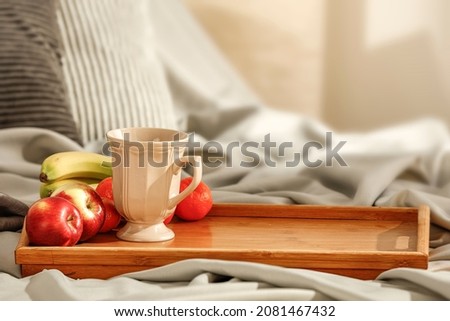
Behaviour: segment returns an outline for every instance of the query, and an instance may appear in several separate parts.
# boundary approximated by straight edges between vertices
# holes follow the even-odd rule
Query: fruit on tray
[[[84,183],[96,188],[99,184],[100,180],[93,178],[69,178],[71,179],[66,179],[58,180],[47,183],[42,183],[40,187],[40,196],[41,198],[48,197],[57,189],[66,184],[77,183]]]
[[[47,183],[65,179],[76,178],[88,178],[101,180],[112,175],[111,157],[96,153],[83,151],[69,151],[52,154],[42,162],[39,178],[43,183]]]
[[[199,220],[203,218],[208,214],[211,209],[213,204],[213,200],[212,196],[211,191],[207,185],[202,180],[197,188],[182,201],[178,204],[175,210],[174,214],[178,217],[184,220],[189,221],[194,221]],[[184,190],[189,185],[193,178],[192,177],[188,177],[181,180],[180,185],[180,192]]]
[[[115,207],[114,203],[111,199],[103,197],[102,198],[102,199],[105,211],[105,218],[103,223],[99,231],[99,233],[106,233],[118,227],[122,219],[122,217]]]
[[[58,197],[50,197],[41,199],[32,204],[27,213],[25,227],[29,240],[30,244],[34,245],[55,246],[70,246],[74,245],[79,241],[83,231],[83,224],[81,214],[74,204],[65,199]]]
[[[173,214],[171,214],[167,217],[166,218],[164,221],[164,225],[165,223],[166,225],[170,223],[175,215],[174,216],[174,212],[171,213]]]
[[[26,230],[33,239],[34,245],[56,245],[67,246],[88,240],[98,233],[105,233],[118,228],[123,218],[114,206],[112,179],[111,157],[89,152],[71,151],[53,154],[43,161],[39,178],[42,182],[40,189],[40,200],[36,201],[36,206],[32,206],[27,214]],[[210,188],[202,181],[197,188],[177,206],[175,212],[164,221],[167,225],[175,215],[186,221],[198,221],[208,214],[212,206],[212,197]],[[181,180],[180,190],[181,192],[190,184],[192,177]],[[35,220],[41,220],[44,224],[38,225]]]
[[[102,198],[106,198],[112,200],[113,202],[113,194],[112,181],[112,177],[108,177],[99,182],[98,185],[96,187],[96,191]]]
[[[105,207],[101,198],[97,193],[94,188],[86,184],[80,183],[72,183],[70,184],[66,184],[55,190],[51,195],[51,197],[60,197],[66,199],[75,205],[81,214],[83,223],[83,232],[80,238],[80,241],[85,241],[93,237],[100,231],[105,219]]]
[[[41,172],[39,177],[42,182],[39,193],[41,198],[48,197],[57,189],[66,184],[77,182],[85,183],[94,188],[105,178],[111,177],[112,173],[111,164],[111,158],[97,153],[76,151],[62,152],[56,153],[46,158],[41,165]]]

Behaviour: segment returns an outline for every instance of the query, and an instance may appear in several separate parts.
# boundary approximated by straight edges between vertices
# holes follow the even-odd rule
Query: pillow
[[[149,0],[76,0],[60,0],[60,9],[57,16],[66,53],[63,63],[63,69],[68,89],[68,94],[74,118],[79,125],[84,143],[104,139],[107,130],[124,127],[153,127],[176,128],[171,98],[162,67],[156,56],[149,4]]]
[[[0,128],[23,127],[38,127],[50,129],[60,133],[79,143],[81,139],[68,105],[60,60],[61,56],[60,36],[56,20],[54,0],[39,0],[35,1],[23,0],[2,0],[0,6]]]

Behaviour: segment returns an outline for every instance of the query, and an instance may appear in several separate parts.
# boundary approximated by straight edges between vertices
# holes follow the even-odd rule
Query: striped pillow
[[[70,111],[66,95],[60,59],[61,55],[60,37],[56,20],[54,0],[1,0],[0,5],[0,128],[23,127],[38,127],[50,129],[60,133],[80,143],[81,139]]]
[[[70,104],[75,120],[79,124],[83,141],[85,143],[105,138],[106,131],[116,128],[141,126],[175,128],[175,119],[171,98],[162,67],[156,56],[148,0],[60,0],[60,9],[58,13],[58,19],[66,54],[63,64],[63,69],[68,89]]]

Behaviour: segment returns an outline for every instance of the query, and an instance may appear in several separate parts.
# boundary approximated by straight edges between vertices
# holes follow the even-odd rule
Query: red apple
[[[117,228],[121,221],[122,217],[115,207],[113,201],[107,198],[103,197],[102,199],[105,209],[105,219],[103,224],[99,231],[101,233],[105,233],[110,231],[113,229]]]
[[[29,240],[30,244],[49,246],[71,246],[76,244],[80,239],[83,229],[83,224],[80,212],[73,204],[64,198],[56,197],[49,197],[39,200],[32,204],[27,213],[25,227]]]
[[[166,225],[170,223],[172,220],[174,216],[174,212],[171,213],[173,214],[171,214],[164,220],[164,224],[166,224]]]
[[[201,181],[195,190],[184,199],[178,204],[175,210],[175,215],[180,218],[187,221],[195,221],[199,220],[203,218],[208,214],[211,209],[213,205],[213,200],[211,191],[208,185],[202,181]],[[180,185],[180,192],[184,191],[190,184],[193,179],[192,177],[188,177],[181,180]]]
[[[101,198],[93,188],[87,184],[81,183],[72,183],[70,184],[66,184],[55,190],[52,194],[52,196],[56,196],[64,198],[73,203],[78,209],[82,217],[83,223],[83,232],[79,241],[85,241],[91,238],[98,233],[103,224],[105,217],[105,209]]]
[[[96,188],[96,192],[103,198],[107,198],[113,200],[112,178],[113,177],[108,177],[99,182]]]

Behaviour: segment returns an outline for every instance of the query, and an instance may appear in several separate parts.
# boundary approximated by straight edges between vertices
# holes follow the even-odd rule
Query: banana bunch
[[[80,182],[88,184],[94,187],[103,179],[107,177],[112,176],[111,157],[91,152],[77,151],[70,151],[66,152],[62,152],[51,155],[44,160],[41,166],[41,170],[39,178],[42,183],[40,189],[40,197],[42,198],[50,196],[54,190],[65,184],[75,182]]]

